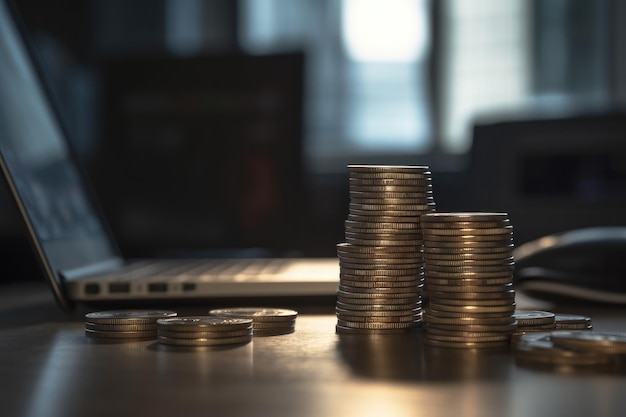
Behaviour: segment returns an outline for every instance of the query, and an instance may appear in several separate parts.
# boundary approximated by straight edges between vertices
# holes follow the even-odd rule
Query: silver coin
[[[474,302],[478,300],[505,300],[514,299],[515,295],[515,290],[512,289],[507,291],[497,292],[442,292],[434,291],[429,289],[428,294],[431,300],[437,299],[439,303],[443,303],[443,300],[470,300]]]
[[[407,314],[400,316],[371,316],[359,315],[357,310],[356,312],[354,312],[358,314],[351,314],[337,313],[336,315],[337,319],[345,322],[372,323],[388,324],[414,322],[416,318],[419,313],[415,313],[407,312]]]
[[[229,345],[249,343],[252,339],[251,335],[247,336],[220,338],[199,338],[195,339],[175,338],[160,336],[157,338],[158,343],[173,346],[214,346]]]
[[[222,330],[227,331],[246,329],[250,328],[252,325],[252,319],[233,318],[229,318],[214,316],[189,316],[187,317],[178,317],[174,318],[160,319],[157,321],[159,328],[167,328],[173,331],[191,331],[206,330],[210,329],[216,331]]]
[[[292,321],[286,322],[253,322],[253,330],[257,330],[282,329],[293,327],[295,327],[295,319],[290,320]]]
[[[177,313],[172,311],[158,310],[111,310],[109,311],[102,311],[87,313],[85,316],[85,320],[95,324],[128,324],[153,323],[162,318],[176,317]]]
[[[362,228],[378,230],[378,229],[389,230],[412,230],[419,231],[420,227],[418,223],[405,223],[383,222],[366,222],[358,221],[346,220],[344,224],[345,228]]]
[[[336,307],[336,314],[341,315],[347,315],[363,317],[393,317],[410,316],[414,316],[421,313],[421,309],[415,307],[414,303],[409,309],[403,310],[384,310],[380,311],[362,310],[355,310],[347,309]]]
[[[608,332],[600,332],[580,330],[581,331],[572,331],[558,330],[550,333],[551,339],[555,346],[567,349],[600,352],[607,354],[626,354],[626,333]]]
[[[577,330],[590,329],[592,326],[590,317],[575,314],[571,314],[555,313],[555,324],[557,329],[564,330]]]
[[[246,336],[252,335],[252,328],[243,330],[225,331],[174,331],[161,328],[158,332],[158,336],[185,339],[201,339],[224,338],[228,338]]]
[[[423,178],[402,179],[388,178],[367,178],[369,179],[352,177],[348,179],[350,185],[359,186],[400,186],[423,187],[431,184],[431,180]]]
[[[423,263],[419,262],[409,264],[397,263],[389,263],[385,264],[380,262],[376,263],[349,263],[342,261],[339,262],[340,267],[347,271],[358,270],[362,271],[375,270],[382,270],[393,273],[397,273],[401,275],[408,275],[416,271],[420,272],[423,265]],[[401,272],[410,271],[407,273],[401,273]]]
[[[492,278],[481,278],[459,279],[450,279],[434,278],[430,277],[428,280],[428,284],[431,285],[446,286],[450,285],[455,286],[468,286],[466,287],[479,286],[502,285],[512,283],[512,279],[510,277]]]
[[[298,314],[295,310],[280,308],[256,307],[237,307],[233,308],[213,309],[209,311],[209,315],[215,315],[225,317],[249,319],[252,319],[254,324],[258,322],[288,321],[296,318]]]
[[[506,227],[511,225],[510,221],[509,219],[494,221],[456,221],[452,222],[448,221],[440,222],[433,221],[432,219],[424,224],[424,228],[429,230],[438,229],[471,229],[494,228],[501,228]]]
[[[418,174],[431,175],[430,169],[428,166],[418,165],[380,165],[358,164],[351,164],[346,166],[350,173],[382,173],[380,172],[389,173],[391,172],[396,173],[404,173],[417,175]]]
[[[372,218],[381,216],[392,217],[403,217],[411,218],[418,217],[424,213],[431,212],[435,210],[435,205],[423,210],[379,210],[375,211],[363,210],[351,209],[350,213],[354,215],[365,216],[372,216]]]
[[[338,293],[337,298],[339,302],[343,302],[352,305],[365,305],[369,306],[386,305],[391,306],[398,305],[407,305],[413,303],[421,302],[421,295],[414,295],[406,297],[390,297],[385,295],[368,297],[354,297],[349,294]]]
[[[471,212],[439,212],[437,213],[431,213],[425,216],[421,219],[423,223],[432,222],[440,223],[445,222],[472,222],[487,221],[494,222],[508,220],[508,214],[506,213]]]
[[[341,334],[348,334],[371,335],[383,335],[402,334],[407,332],[411,328],[387,329],[359,329],[338,325],[336,327],[336,333]]]
[[[102,324],[87,322],[85,322],[85,329],[97,331],[103,331],[107,332],[116,331],[129,331],[133,332],[138,331],[155,331],[156,333],[157,326],[156,322],[152,323],[126,324]]]
[[[337,301],[336,304],[336,308],[339,308],[350,311],[360,311],[383,312],[387,311],[410,310],[416,309],[421,310],[422,305],[422,301],[415,301],[411,303],[405,304],[361,304],[345,303],[347,302]]]
[[[393,329],[406,328],[411,327],[416,324],[416,321],[414,320],[406,322],[397,322],[383,323],[375,322],[377,323],[367,322],[357,322],[337,319],[337,325],[344,327],[360,329],[377,330],[382,330]]]
[[[85,329],[85,335],[90,338],[107,339],[153,339],[157,337],[157,333],[156,330],[140,331],[104,331],[88,329]]]
[[[466,312],[459,312],[443,311],[434,309],[430,304],[425,311],[429,314],[429,316],[441,318],[482,318],[484,319],[491,318],[508,317],[512,315],[512,309],[507,313],[498,312],[496,313],[488,313]]]
[[[407,236],[411,236],[413,238],[422,238],[422,236],[418,229],[396,229],[392,228],[388,229],[376,228],[361,228],[350,226],[346,226],[344,231],[356,234],[377,235],[393,235],[398,234]]]
[[[522,310],[515,310],[514,316],[517,320],[520,327],[526,326],[545,325],[550,325],[555,323],[555,314],[551,312],[542,311]]]
[[[450,236],[454,237],[471,236],[495,236],[506,235],[510,236],[513,234],[513,230],[512,226],[508,226],[499,228],[454,228],[445,229],[431,228],[427,227],[427,223],[424,223],[424,227],[422,227],[422,230],[425,235],[440,237],[438,236]]]
[[[372,172],[354,172],[354,171],[350,173],[350,178],[367,179],[414,179],[420,180],[425,179],[432,180],[432,174],[429,172],[403,173],[386,171]]]
[[[348,204],[350,212],[355,213],[359,211],[376,212],[378,213],[383,212],[393,211],[410,212],[416,212],[429,211],[437,205],[435,203],[417,204],[404,204],[400,205],[390,204],[365,204],[352,202]]]
[[[598,352],[588,351],[577,351],[560,348],[555,346],[550,339],[526,341],[523,339],[528,335],[523,335],[521,341],[515,344],[515,359],[518,364],[527,365],[552,365],[578,367],[597,367],[601,365],[607,365],[611,364],[611,357]]]
[[[437,247],[425,244],[423,249],[425,256],[433,254],[463,256],[489,254],[496,254],[505,253],[510,257],[514,246],[511,242],[510,244],[493,246],[477,245],[460,246],[456,247],[453,246],[449,247]]]

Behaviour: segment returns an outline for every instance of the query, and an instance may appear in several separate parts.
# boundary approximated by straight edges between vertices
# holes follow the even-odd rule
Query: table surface
[[[421,333],[376,337],[336,334],[334,314],[300,314],[295,333],[276,337],[258,337],[246,345],[220,348],[184,349],[167,348],[150,341],[123,343],[98,343],[85,337],[82,315],[67,316],[58,309],[44,284],[0,286],[0,416],[198,416],[217,415],[240,416],[430,416],[529,416],[626,416],[626,373],[562,372],[524,368],[516,364],[510,351],[480,352],[424,347]],[[626,308],[605,308],[578,306],[551,306],[553,311],[585,314],[592,317],[595,330],[626,331]]]

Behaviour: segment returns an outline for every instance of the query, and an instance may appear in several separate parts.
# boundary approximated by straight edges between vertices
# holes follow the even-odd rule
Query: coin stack
[[[516,361],[519,365],[569,371],[583,370],[604,371],[612,371],[620,368],[623,356],[626,352],[626,333],[599,333],[586,330],[566,331],[557,330],[549,332],[532,332],[521,335],[519,342],[514,345]]]
[[[162,318],[175,317],[177,313],[170,311],[128,310],[115,310],[111,311],[92,312],[85,315],[85,335],[90,338],[101,339],[132,341],[130,340],[157,339],[157,320]]]
[[[340,268],[340,280],[336,307],[337,321],[336,332],[341,333],[398,333],[421,324],[421,295],[423,284],[422,236],[420,232],[419,220],[421,215],[436,210],[432,190],[432,175],[427,166],[349,165],[350,204],[348,217],[345,223],[345,242],[337,245]]]
[[[157,320],[158,330],[158,342],[161,344],[175,346],[215,346],[237,344],[242,344],[250,342],[252,337],[252,320],[248,319],[230,318],[207,316],[190,316],[164,319]]]
[[[425,286],[429,300],[424,316],[426,326],[425,343],[434,346],[461,348],[497,348],[507,346],[516,327],[516,322],[513,313],[515,309],[515,293],[512,287],[512,277],[514,265],[512,254],[512,227],[506,213],[439,213],[426,214],[421,217],[422,232],[424,237],[424,252]]]
[[[574,314],[566,314],[556,313],[555,316],[555,328],[558,330],[593,330],[592,321],[590,317]]]
[[[253,336],[274,336],[292,333],[295,331],[295,324],[298,313],[294,310],[277,308],[251,307],[239,307],[237,308],[232,308],[216,309],[209,311],[209,315],[216,316],[234,318],[243,318],[252,320]]]

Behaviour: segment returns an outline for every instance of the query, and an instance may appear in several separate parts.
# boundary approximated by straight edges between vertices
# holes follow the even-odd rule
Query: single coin
[[[249,343],[252,339],[251,335],[244,336],[223,338],[200,338],[194,339],[178,338],[174,338],[162,336],[158,337],[157,341],[161,344],[176,346],[214,346],[223,345],[240,344]]]
[[[506,213],[471,212],[439,212],[437,213],[430,213],[426,215],[421,219],[423,223],[432,222],[440,223],[445,222],[468,222],[489,221],[494,222],[508,220],[508,214]]]
[[[443,303],[443,300],[461,299],[474,301],[479,300],[485,300],[490,299],[507,300],[514,299],[515,295],[515,289],[499,292],[448,292],[434,291],[428,288],[428,294],[431,300],[437,299],[439,303]]]
[[[367,179],[414,179],[412,180],[419,179],[417,180],[425,179],[432,180],[432,174],[428,172],[403,173],[384,171],[379,172],[350,172],[350,178]]]
[[[511,225],[510,220],[508,219],[496,221],[459,221],[449,222],[451,221],[438,222],[431,220],[426,224],[424,224],[424,228],[429,230],[436,229],[471,229],[494,228],[501,228],[506,227]]]
[[[434,266],[474,268],[479,267],[505,265],[511,268],[514,267],[514,261],[513,257],[503,257],[501,256],[497,258],[487,259],[481,259],[477,260],[473,259],[439,259],[428,256],[424,257],[424,261],[430,265]]]
[[[499,349],[503,348],[508,347],[510,342],[507,340],[495,342],[452,342],[439,340],[435,340],[425,337],[423,342],[427,345],[434,347],[446,348],[465,349]]]
[[[161,328],[158,332],[158,336],[187,339],[200,339],[223,338],[228,338],[246,336],[252,335],[252,328],[243,330],[225,331],[174,331]]]
[[[555,323],[555,314],[551,312],[542,311],[520,310],[515,310],[514,316],[518,321],[518,325],[521,327],[527,326],[542,325],[551,325]]]
[[[142,331],[102,331],[89,329],[85,329],[85,335],[90,338],[118,339],[153,339],[157,337],[157,333],[156,330]]]
[[[555,328],[561,330],[588,330],[592,329],[591,318],[586,316],[570,314],[555,313]]]
[[[376,322],[378,323],[366,322],[358,322],[342,320],[338,319],[336,324],[339,326],[352,328],[374,330],[394,329],[411,327],[417,322],[414,320],[407,322],[396,322],[384,323]]]
[[[351,197],[350,202],[352,203],[372,205],[427,205],[425,204],[435,203],[434,197],[432,193],[428,193],[422,197],[418,198],[408,198],[404,199],[396,198],[369,198]]]
[[[409,310],[421,310],[422,302],[418,301],[406,304],[360,304],[346,303],[338,300],[335,307],[350,311],[366,311],[377,312]]]
[[[502,272],[500,273],[511,275],[514,269],[514,263],[493,265],[469,265],[455,266],[434,264],[433,262],[425,262],[425,267],[427,272],[436,272],[457,274],[460,273],[475,273],[479,274],[486,273],[491,273]]]
[[[515,302],[508,305],[488,306],[463,305],[459,306],[452,306],[444,304],[433,303],[429,303],[429,308],[434,310],[451,312],[460,313],[472,313],[470,314],[479,313],[504,313],[508,314],[512,313],[515,309]]]
[[[295,332],[295,327],[290,327],[292,328],[276,329],[255,329],[253,333],[254,338],[255,337],[264,337],[284,335],[290,334]]]
[[[351,164],[346,166],[350,173],[380,173],[382,172],[387,173],[391,172],[398,173],[407,173],[416,175],[418,174],[431,175],[430,169],[428,166],[420,165],[380,165],[358,164]]]
[[[435,285],[429,283],[427,277],[426,281],[427,283],[426,288],[430,291],[441,292],[450,293],[448,292],[457,293],[500,293],[512,289],[512,283],[497,285],[471,286],[467,285]]]
[[[510,257],[514,246],[511,242],[511,244],[492,246],[471,245],[454,247],[455,246],[447,247],[440,247],[425,245],[423,249],[425,256],[432,254],[438,254],[450,256],[451,255],[460,256],[482,254],[489,254],[506,253]]]
[[[186,317],[180,317],[164,319],[160,319],[157,321],[159,328],[167,328],[173,331],[195,331],[213,329],[211,330],[218,331],[222,330],[227,331],[246,329],[250,328],[252,325],[252,319],[217,317],[219,316],[190,316]]]
[[[384,239],[363,239],[353,238],[346,236],[346,242],[350,243],[354,245],[369,246],[377,246],[400,247],[405,246],[410,247],[416,249],[420,248],[422,244],[422,240],[406,240]]]
[[[419,231],[420,227],[418,223],[404,223],[382,222],[365,222],[357,221],[347,220],[343,223],[347,229],[351,227],[356,228],[376,229],[391,230],[412,230]]]
[[[400,334],[405,333],[410,330],[410,327],[405,328],[393,329],[360,329],[354,328],[338,325],[336,325],[336,333],[366,335],[383,335]]]
[[[626,354],[626,333],[611,332],[579,331],[572,331],[558,330],[550,333],[551,339],[555,346],[568,349],[598,352],[609,354]]]
[[[85,322],[85,329],[99,331],[129,331],[133,332],[140,331],[156,331],[157,326],[156,322],[152,323],[128,324],[102,324],[87,322]]]
[[[444,236],[450,236],[459,238],[469,236],[497,236],[504,235],[511,236],[513,233],[513,227],[509,226],[498,228],[451,228],[447,229],[435,228],[429,228],[428,223],[424,223],[422,231],[425,235],[437,237]]]
[[[85,320],[91,323],[98,324],[128,324],[153,323],[162,318],[174,317],[178,314],[172,311],[156,310],[113,310],[109,311],[103,311],[87,313],[85,316]]]
[[[431,180],[423,178],[400,179],[392,178],[360,178],[352,177],[348,179],[350,185],[359,186],[412,186],[423,187],[431,184]]]
[[[347,230],[346,229],[345,234],[346,240],[350,239],[355,240],[386,240],[401,241],[406,242],[408,241],[421,242],[422,235],[417,233],[399,233],[401,232],[383,234],[385,233],[357,233]]]
[[[450,342],[465,343],[469,342],[473,343],[494,342],[509,342],[510,338],[509,334],[496,334],[475,336],[463,335],[465,336],[457,335],[452,335],[437,333],[433,332],[428,326],[426,330],[425,338],[444,342]]]
[[[377,215],[357,215],[353,213],[348,213],[347,220],[352,221],[358,222],[391,223],[400,223],[419,224],[419,216],[390,216],[375,214]]]
[[[458,318],[450,317],[442,317],[434,316],[425,311],[422,316],[427,325],[461,325],[465,324],[468,325],[502,325],[515,323],[516,320],[510,316],[482,318],[474,317],[462,317]]]
[[[415,308],[415,305],[412,305],[410,309],[403,311],[396,310],[388,311],[374,311],[352,310],[341,308],[337,306],[335,311],[337,315],[343,315],[363,317],[393,317],[410,316],[414,316],[421,313],[421,309]]]
[[[257,307],[237,307],[233,308],[214,309],[209,311],[209,315],[215,315],[225,317],[252,319],[254,324],[258,322],[263,322],[284,321],[295,320],[298,314],[295,310],[279,308]]]

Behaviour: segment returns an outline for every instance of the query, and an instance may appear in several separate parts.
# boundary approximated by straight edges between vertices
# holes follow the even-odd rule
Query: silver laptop
[[[237,297],[334,296],[339,282],[339,266],[336,258],[288,259],[181,259],[129,261],[123,258],[113,237],[101,214],[74,155],[33,59],[15,13],[4,0],[0,0],[0,165],[26,224],[37,257],[61,307],[70,310],[76,302],[190,299]]]

